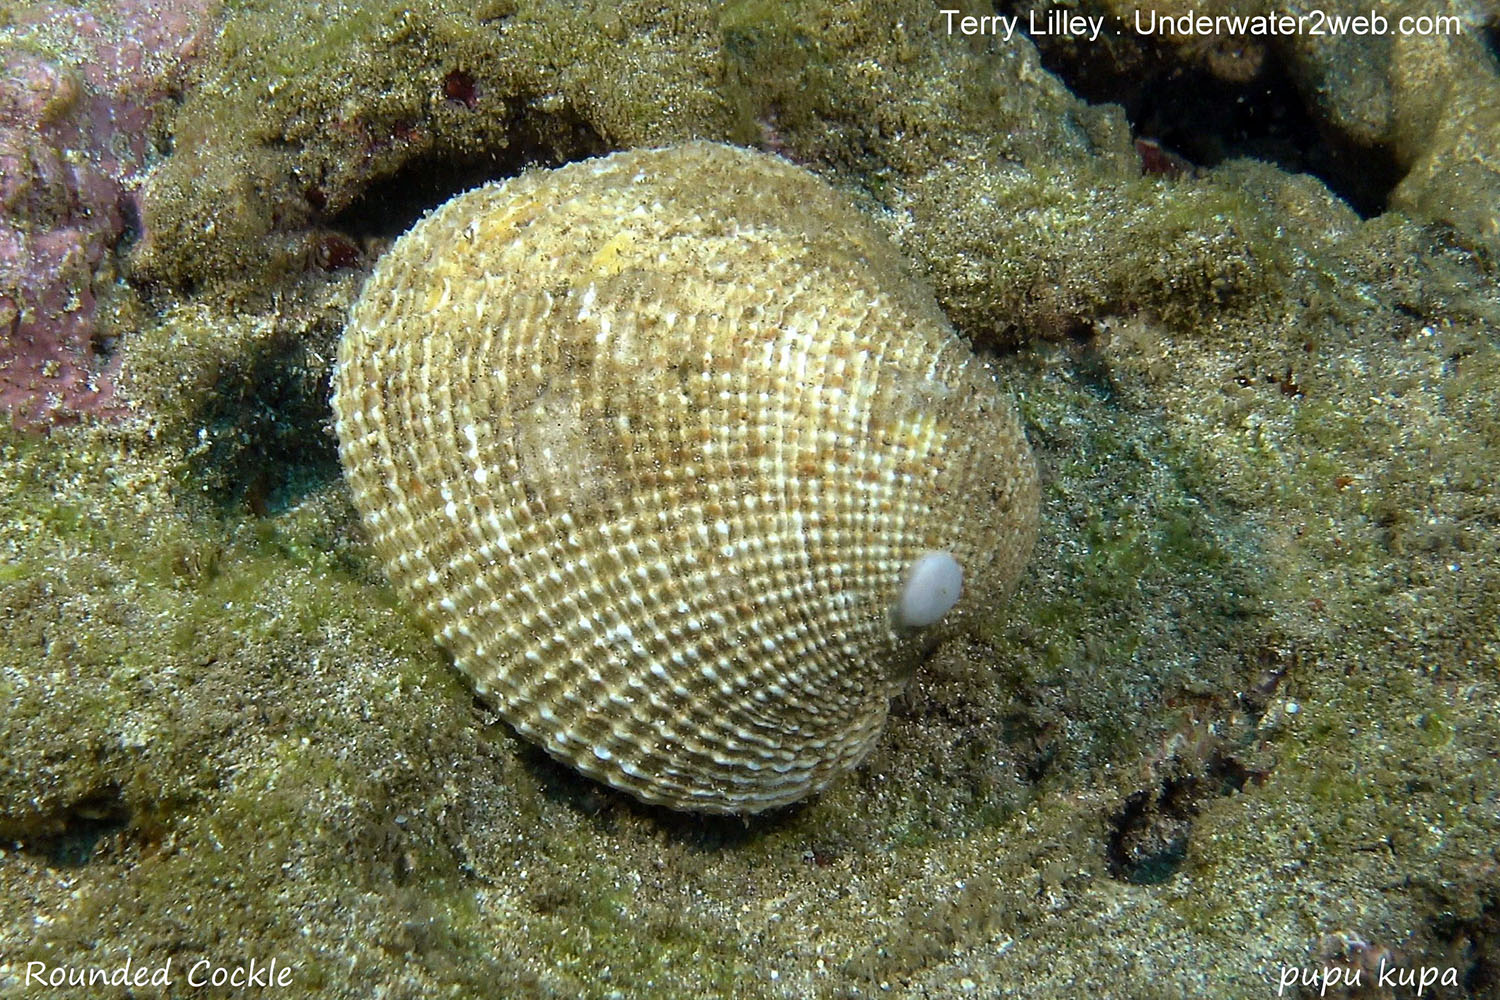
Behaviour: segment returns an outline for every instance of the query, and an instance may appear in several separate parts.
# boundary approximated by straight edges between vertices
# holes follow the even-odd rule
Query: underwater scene
[[[1023,998],[1500,998],[1500,5],[1493,0],[725,0],[349,0],[0,1],[0,995],[12,998]]]

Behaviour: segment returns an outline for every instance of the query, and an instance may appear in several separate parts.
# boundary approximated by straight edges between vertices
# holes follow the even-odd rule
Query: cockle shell
[[[865,757],[932,632],[901,621],[907,575],[926,553],[947,553],[919,573],[944,576],[961,566],[963,595],[943,625],[996,610],[1025,562],[1036,530],[1036,469],[1014,412],[988,368],[952,332],[929,293],[907,274],[897,254],[841,195],[807,171],[770,156],[704,142],[670,148],[622,153],[491,184],[450,200],[417,223],[374,268],[339,345],[333,400],[342,463],[379,560],[474,685],[525,736],[582,772],[656,804],[706,812],[750,813],[801,799]]]

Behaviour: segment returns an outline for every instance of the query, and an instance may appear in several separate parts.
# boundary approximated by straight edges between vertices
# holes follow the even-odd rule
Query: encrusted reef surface
[[[1286,39],[1253,51],[1159,39],[950,34],[928,4],[878,3],[294,3],[226,3],[190,70],[153,107],[143,175],[127,178],[138,219],[106,247],[96,217],[11,197],[0,208],[16,232],[66,225],[88,233],[89,274],[109,276],[111,407],[0,439],[0,992],[29,998],[84,994],[35,976],[115,975],[88,996],[167,996],[254,964],[267,996],[1183,997],[1300,995],[1387,996],[1493,997],[1500,983],[1500,539],[1500,297],[1496,269],[1496,19],[1465,10],[1453,36]],[[642,806],[558,766],[496,721],[381,580],[337,470],[327,396],[333,344],[372,260],[421,212],[473,183],[612,150],[699,137],[763,148],[808,166],[849,194],[903,249],[961,333],[990,355],[1019,406],[1042,471],[1042,534],[1017,594],[969,636],[942,644],[916,673],[867,763],[806,804],[750,820],[706,820]],[[1273,96],[1275,129],[1214,131],[1209,97],[1239,74]],[[66,38],[39,52],[15,5],[0,5],[7,67],[65,63]],[[0,112],[53,106],[7,77]],[[65,164],[83,137],[49,137]],[[1126,105],[1090,104],[1115,81]],[[1160,87],[1192,78],[1192,100]]]

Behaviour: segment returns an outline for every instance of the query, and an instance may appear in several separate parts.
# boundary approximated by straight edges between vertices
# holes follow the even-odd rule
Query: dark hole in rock
[[[1438,953],[1436,964],[1452,965],[1458,969],[1463,996],[1474,997],[1500,996],[1500,900],[1488,899],[1483,902],[1478,913],[1470,917],[1461,917],[1451,912],[1440,915],[1432,923],[1432,934],[1446,951]]]
[[[1191,813],[1181,808],[1181,802],[1172,803],[1184,793],[1182,783],[1169,781],[1159,796],[1148,790],[1134,793],[1111,819],[1111,832],[1108,845],[1108,857],[1111,874],[1116,878],[1133,884],[1148,885],[1162,884],[1174,876],[1186,858],[1188,836],[1191,829]]]
[[[313,490],[339,475],[336,445],[327,431],[327,366],[307,337],[288,333],[270,339],[244,364],[228,364],[220,373],[216,391],[208,396],[199,420],[204,432],[193,462],[194,479],[204,484],[210,498],[222,509],[264,517],[285,509]],[[330,345],[337,332],[330,328],[325,341]]]
[[[1211,167],[1232,158],[1247,157],[1268,161],[1288,171],[1314,174],[1364,218],[1379,214],[1403,173],[1391,150],[1360,145],[1317,118],[1317,111],[1299,90],[1291,72],[1276,50],[1254,39],[1220,41],[1188,56],[1185,50],[1107,21],[1103,36],[1095,42],[1041,34],[1033,38],[1046,68],[1061,78],[1075,94],[1094,103],[1120,103],[1135,136],[1199,167]],[[1027,23],[1028,0],[1000,4],[998,9]]]
[[[122,228],[116,242],[115,249],[117,253],[123,255],[138,241],[142,231],[142,223],[137,198],[122,196],[117,199],[117,205],[122,219]]]
[[[479,89],[477,82],[471,74],[461,69],[454,69],[447,73],[442,80],[442,89],[445,99],[469,108],[475,107],[478,101]]]
[[[1216,752],[1191,772],[1163,778],[1160,785],[1134,792],[1111,818],[1107,854],[1112,877],[1137,885],[1157,885],[1170,880],[1186,861],[1188,844],[1194,819],[1205,803],[1213,798],[1231,795],[1243,789],[1251,774],[1242,764],[1230,757]]]
[[[60,828],[57,832],[22,841],[21,850],[43,859],[48,864],[57,868],[75,868],[83,866],[92,860],[100,841],[124,829],[130,817],[130,811],[117,787],[110,786],[71,805],[60,819]]]
[[[426,211],[456,195],[487,182],[514,176],[531,167],[553,167],[609,152],[610,146],[592,126],[567,108],[548,114],[539,114],[519,97],[508,102],[515,110],[505,147],[464,153],[444,149],[405,164],[393,174],[371,184],[350,205],[327,220],[330,227],[358,238],[394,238],[407,230]]]

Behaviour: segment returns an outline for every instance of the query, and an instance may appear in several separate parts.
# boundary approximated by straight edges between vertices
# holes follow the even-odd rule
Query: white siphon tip
[[[954,605],[962,593],[963,570],[951,553],[944,551],[929,551],[916,558],[907,569],[901,594],[894,610],[894,618],[898,627],[913,628],[929,626],[941,619]]]

